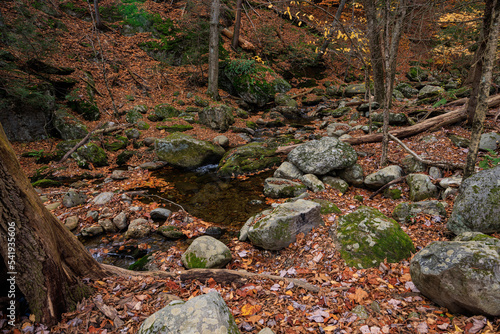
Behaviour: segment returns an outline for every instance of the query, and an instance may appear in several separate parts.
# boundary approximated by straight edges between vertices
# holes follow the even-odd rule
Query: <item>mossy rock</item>
[[[243,101],[253,106],[262,107],[274,99],[275,93],[285,93],[291,89],[290,84],[283,79],[270,68],[252,60],[238,59],[226,61],[221,64],[220,78],[219,82],[222,88],[231,94],[241,97]]]
[[[131,124],[136,123],[143,118],[143,115],[138,111],[134,109],[130,110],[129,110],[126,115],[126,121]]]
[[[226,153],[220,162],[217,174],[222,177],[241,174],[252,173],[267,168],[273,167],[279,165],[281,162],[281,158],[275,155],[275,149],[267,147],[260,143],[251,143],[231,150]]]
[[[146,255],[135,262],[129,266],[128,270],[138,271],[142,271],[146,270],[145,266],[149,263],[151,259],[151,255]]]
[[[142,130],[148,130],[150,127],[151,126],[147,123],[143,121],[138,121],[135,126],[136,126],[137,129]]]
[[[346,261],[347,265],[358,268],[367,268],[376,267],[386,259],[390,263],[398,262],[411,256],[415,249],[412,241],[408,235],[404,232],[396,221],[388,218],[379,211],[365,206],[362,206],[355,211],[349,214],[343,216],[339,219],[336,231],[336,240],[340,247],[340,251],[342,258]]]
[[[159,159],[166,162],[175,167],[191,169],[199,167],[208,164],[218,163],[224,154],[225,152],[223,148],[210,142],[198,140],[188,135],[180,133],[174,133],[163,139],[156,139],[156,153]]]
[[[402,198],[401,197],[402,193],[401,189],[395,188],[388,188],[384,190],[384,196],[385,198],[389,198],[394,200]]]
[[[325,215],[328,214],[336,213],[337,214],[341,214],[342,212],[336,205],[336,204],[330,201],[321,199],[313,199],[312,201],[320,204],[321,206],[320,213]]]
[[[88,143],[80,147],[77,151],[78,155],[85,159],[87,161],[92,163],[95,167],[100,167],[108,165],[107,156],[106,152],[100,147],[93,143]]]
[[[128,143],[128,138],[123,136],[116,136],[115,139],[117,140],[109,141],[104,143],[104,146],[106,150],[114,152],[127,147]]]
[[[118,156],[116,160],[117,165],[121,166],[124,165],[134,156],[135,152],[133,151],[122,151]]]
[[[57,187],[61,185],[61,182],[49,179],[42,179],[34,182],[32,184],[33,187],[47,188],[48,187]]]
[[[54,115],[53,124],[55,128],[60,134],[62,139],[64,140],[79,139],[83,138],[88,134],[88,130],[86,126],[74,116],[64,109],[60,109],[56,111],[55,110]]]
[[[162,225],[157,229],[157,233],[161,234],[163,236],[167,239],[174,240],[185,238],[184,234],[179,227],[170,225]]]
[[[182,132],[187,131],[193,129],[193,126],[184,124],[176,124],[172,125],[159,125],[155,127],[159,130],[164,130],[168,132]]]
[[[209,102],[203,99],[198,96],[195,96],[194,99],[194,103],[196,106],[204,108],[209,106]]]
[[[409,71],[406,75],[407,78],[411,81],[415,82],[419,82],[427,80],[429,73],[427,70],[425,70],[418,66],[414,66],[416,67],[411,67]]]
[[[404,202],[397,205],[394,209],[392,213],[393,218],[397,221],[404,223],[409,223],[415,217],[420,214],[425,214],[435,216],[441,216],[445,218],[447,217],[446,209],[444,204],[436,200],[431,200],[429,201],[422,201],[414,203]]]
[[[170,105],[165,103],[166,104],[161,104],[157,105],[154,109],[147,117],[150,121],[156,122],[166,120],[167,118],[176,117],[180,115],[180,111],[178,110],[174,107]]]

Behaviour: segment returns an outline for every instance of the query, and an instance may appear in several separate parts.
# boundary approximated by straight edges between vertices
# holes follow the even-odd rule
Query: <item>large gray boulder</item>
[[[409,174],[406,178],[407,183],[409,187],[409,196],[411,201],[420,201],[425,199],[432,198],[436,197],[438,193],[437,188],[431,181],[429,175],[419,174]]]
[[[62,204],[66,207],[69,208],[77,206],[86,203],[86,199],[87,199],[86,195],[82,193],[80,193],[72,189],[70,189],[64,196],[62,200]]]
[[[319,192],[324,190],[325,188],[325,184],[320,180],[319,180],[317,176],[313,174],[304,174],[302,178],[302,182],[306,185],[308,189],[314,192]]]
[[[364,183],[364,173],[363,168],[360,164],[355,164],[351,166],[339,171],[337,174],[339,177],[351,185],[356,186],[362,186]]]
[[[126,239],[127,238],[142,238],[146,236],[151,232],[151,228],[147,220],[142,218],[141,218],[136,219],[131,221],[125,234]]]
[[[270,148],[265,144],[255,142],[229,150],[223,157],[219,164],[219,168],[217,174],[222,177],[248,173],[252,173],[257,171],[275,166],[281,162],[281,158],[275,154],[276,149]]]
[[[264,194],[266,197],[277,198],[284,198],[295,197],[307,191],[307,187],[301,183],[293,181],[287,179],[275,178],[267,178],[264,182]]]
[[[390,112],[389,115],[389,125],[398,125],[398,126],[407,124],[408,122],[407,116],[403,113],[394,113]],[[383,121],[383,112],[379,113],[373,112],[370,116],[370,117],[374,122],[378,122],[382,123]]]
[[[195,239],[188,248],[182,255],[182,261],[184,266],[189,269],[196,268],[222,268],[231,261],[232,257],[230,250],[224,243],[210,236],[202,236]]]
[[[436,97],[441,94],[445,92],[444,88],[437,86],[430,85],[426,85],[420,90],[418,94],[418,98],[419,100],[427,98]]]
[[[88,130],[86,126],[79,120],[74,116],[64,109],[60,109],[55,111],[53,117],[53,122],[54,128],[58,131],[61,136],[63,140],[79,139],[83,138],[88,134]]]
[[[319,140],[312,140],[293,149],[288,155],[288,160],[306,174],[324,175],[333,170],[346,168],[355,164],[357,159],[357,154],[353,148],[347,143],[342,142],[335,138],[331,137],[324,137]]]
[[[467,232],[460,235],[453,241],[441,241],[435,242],[424,248],[413,257],[410,264],[410,272],[413,283],[424,295],[438,304],[448,309],[451,313],[478,314],[489,316],[500,316],[500,240],[480,233]]]
[[[207,294],[195,297],[186,302],[182,301],[173,301],[165,307],[153,314],[144,321],[136,334],[146,334],[153,333],[157,334],[188,333],[210,333],[239,334],[240,332],[230,310],[218,292],[212,291]]]
[[[410,222],[412,218],[420,214],[427,214],[433,216],[440,216],[445,218],[447,216],[446,209],[447,202],[440,202],[436,200],[432,200],[428,201],[422,201],[414,203],[403,202],[397,205],[394,209],[392,213],[393,218],[397,221],[406,223]]]
[[[463,232],[472,231],[488,233],[500,232],[500,165],[490,169],[481,171],[475,174],[463,181],[459,189],[459,194],[455,200],[453,210],[448,222],[447,226],[453,233],[458,234]]]
[[[373,208],[362,206],[355,211],[340,218],[334,234],[336,238],[336,242],[339,246],[341,255],[347,265],[359,268],[365,268],[376,267],[386,259],[389,263],[398,262],[403,259],[408,258],[415,249],[412,241],[408,235],[404,232],[396,221],[388,218],[379,211]]]
[[[175,133],[163,139],[158,139],[156,142],[156,153],[159,159],[166,162],[175,167],[191,169],[199,167],[208,164],[218,163],[224,154],[225,152],[223,148],[210,142],[196,139],[188,135],[180,133]]]
[[[306,234],[313,228],[318,226],[323,223],[320,212],[321,205],[314,202],[300,199],[293,202],[280,204],[273,210],[265,215],[257,215],[249,225],[248,230],[248,237],[255,246],[270,250],[280,250],[295,242],[297,234],[302,233]]]
[[[391,165],[384,168],[367,176],[366,177],[364,182],[367,187],[373,188],[377,188],[381,187],[389,182],[399,178],[403,175],[403,171],[400,166],[395,165]]]
[[[500,134],[493,132],[489,132],[491,133],[485,133],[481,135],[480,143],[479,145],[479,149],[485,151],[489,149],[490,150],[495,150],[498,148],[498,144],[500,141]]]
[[[287,161],[284,161],[274,173],[273,175],[275,178],[294,179],[300,179],[303,175],[303,173],[296,167],[291,163]]]
[[[226,105],[218,105],[206,107],[198,113],[200,123],[208,126],[209,128],[223,132],[227,131],[231,125],[235,122],[233,114],[233,108]]]

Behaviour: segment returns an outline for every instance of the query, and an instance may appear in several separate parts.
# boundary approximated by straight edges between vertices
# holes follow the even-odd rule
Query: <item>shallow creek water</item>
[[[182,206],[188,213],[205,221],[213,223],[221,228],[236,231],[253,215],[269,207],[265,202],[263,191],[264,179],[272,175],[272,171],[268,171],[242,178],[219,178],[216,173],[216,165],[203,167],[193,171],[185,171],[173,169],[167,169],[155,172],[154,176],[163,180],[174,187],[162,193],[159,189],[149,189],[148,194],[157,195],[153,197],[145,197],[144,202],[158,201],[162,207],[178,212],[179,207],[166,201],[162,201],[159,197],[167,199]],[[172,241],[166,240],[161,236],[154,233],[147,238],[125,241],[123,237],[117,238],[107,235],[109,243],[102,243],[102,237],[84,240],[84,244],[99,262],[127,268],[140,258],[148,253],[156,251],[164,251],[174,245],[181,247],[186,247],[187,241]],[[146,244],[151,247],[145,251],[141,251],[140,244]]]

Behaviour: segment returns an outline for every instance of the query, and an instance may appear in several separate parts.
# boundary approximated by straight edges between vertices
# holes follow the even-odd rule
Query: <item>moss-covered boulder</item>
[[[281,158],[275,154],[275,149],[267,147],[265,144],[259,143],[252,143],[238,147],[227,152],[220,162],[217,174],[223,177],[241,174],[250,173],[275,166],[281,163]]]
[[[392,215],[395,220],[400,222],[407,223],[413,218],[420,214],[424,214],[434,216],[439,216],[445,218],[447,217],[446,208],[446,202],[440,202],[436,200],[431,200],[429,201],[422,201],[414,203],[404,202],[397,205],[393,210]]]
[[[412,280],[421,293],[436,303],[446,308],[452,313],[460,313],[468,315],[483,315],[495,317],[500,316],[500,240],[480,233],[465,232],[452,241],[442,241],[434,242],[417,253],[410,262],[410,272]]]
[[[342,193],[344,193],[348,190],[349,186],[349,184],[344,180],[340,178],[336,177],[328,176],[326,176],[322,178],[323,183],[326,184],[330,185],[330,187],[339,191]]]
[[[410,174],[406,177],[406,181],[409,187],[409,196],[411,201],[419,201],[424,200],[430,198],[435,198],[438,193],[437,187],[433,184],[429,176],[424,174]]]
[[[257,215],[249,225],[248,232],[248,237],[255,246],[270,250],[280,250],[295,242],[297,234],[302,233],[306,234],[316,227],[323,223],[320,212],[320,204],[310,201],[300,199],[293,202],[280,204],[273,211],[268,211],[262,215]]]
[[[459,194],[455,200],[452,213],[448,221],[447,226],[453,233],[458,234],[463,232],[472,231],[488,233],[500,232],[500,181],[500,165],[491,169],[481,171],[462,181],[462,183],[459,189]]]
[[[378,210],[366,206],[362,206],[355,211],[340,218],[334,234],[339,245],[341,256],[349,266],[360,268],[367,268],[376,267],[386,259],[391,263],[397,262],[409,257],[415,250],[413,243],[409,236],[404,232],[396,221],[388,218]]]
[[[202,236],[195,239],[184,253],[183,252],[182,259],[183,264],[187,269],[200,268],[222,268],[231,261],[232,257],[230,250],[224,243],[210,236]]]
[[[77,153],[78,155],[95,166],[100,167],[108,165],[107,156],[106,152],[100,147],[93,143],[88,143],[78,148]]]
[[[221,69],[219,82],[222,88],[231,94],[239,96],[247,103],[258,107],[262,107],[269,102],[273,100],[276,93],[285,93],[291,89],[291,85],[268,67],[258,63],[253,60],[237,59],[224,62],[220,66]]]
[[[139,111],[134,108],[130,110],[129,110],[126,115],[126,121],[131,124],[136,123],[141,120],[142,120],[143,116]]]
[[[174,107],[166,103],[162,104],[160,104],[155,106],[155,107],[147,117],[149,121],[155,122],[162,121],[168,118],[176,117],[180,115],[180,111],[178,110]]]
[[[434,98],[445,92],[444,88],[437,86],[430,85],[426,85],[419,91],[418,98],[419,100],[423,100],[431,98]]]
[[[208,164],[218,163],[224,154],[225,153],[224,149],[219,146],[207,141],[202,141],[185,134],[179,133],[175,133],[163,139],[156,139],[155,151],[159,159],[168,163],[174,167],[192,169]]]
[[[157,233],[170,240],[175,240],[185,238],[185,236],[181,229],[179,227],[171,225],[162,225],[157,229]]]
[[[321,199],[319,199],[315,198],[317,199],[312,199],[312,201],[320,204],[321,206],[320,213],[325,215],[328,214],[336,213],[338,214],[342,213],[342,212],[335,203],[332,202],[327,200]]]
[[[124,165],[134,156],[135,152],[133,151],[131,151],[125,150],[118,155],[116,161],[117,165],[121,166]]]
[[[390,112],[389,115],[389,125],[393,125],[397,126],[406,125],[408,122],[407,116],[403,113],[394,113]],[[381,112],[379,113],[373,112],[370,116],[373,122],[378,122],[383,123],[383,113]]]
[[[264,188],[263,192],[266,197],[275,198],[285,198],[296,197],[303,193],[307,191],[307,188],[304,184],[286,179],[276,178],[267,178],[264,182]]]
[[[234,108],[223,104],[219,105],[216,105],[203,108],[203,110],[199,112],[199,122],[205,125],[214,130],[219,130],[217,131],[223,132],[227,131],[231,125],[235,122],[233,114]]]
[[[206,294],[195,297],[186,302],[178,300],[173,301],[165,307],[148,317],[142,324],[136,334],[165,333],[216,333],[241,334],[230,310],[218,292],[213,291]]]
[[[324,137],[319,140],[312,140],[293,149],[288,155],[288,160],[303,172],[307,174],[324,175],[333,170],[342,169],[349,167],[355,164],[357,160],[357,155],[354,149],[349,144],[332,137]]]
[[[406,76],[410,81],[417,82],[426,81],[429,76],[429,72],[426,70],[418,66],[414,66],[416,67],[411,67],[409,71],[406,75]]]
[[[117,136],[113,138],[104,142],[104,146],[106,150],[114,152],[127,147],[128,143],[128,138],[124,136]]]
[[[338,176],[349,184],[358,187],[363,185],[364,183],[364,171],[362,166],[358,164],[355,164],[351,166],[341,170],[337,172]]]
[[[344,90],[344,95],[348,97],[351,97],[357,95],[362,95],[366,94],[366,85],[364,84],[352,84],[347,86],[346,86]]]
[[[399,178],[402,176],[403,172],[402,168],[396,165],[391,165],[384,168],[367,176],[366,177],[364,182],[367,187],[373,188],[377,188],[381,187],[389,182]]]
[[[53,124],[55,129],[58,131],[62,139],[65,140],[79,139],[84,138],[88,134],[88,130],[86,126],[79,120],[75,116],[71,115],[68,111],[63,109],[59,109],[54,112]]]
[[[405,98],[411,98],[417,95],[419,91],[411,85],[408,83],[399,83],[394,89],[402,93]]]

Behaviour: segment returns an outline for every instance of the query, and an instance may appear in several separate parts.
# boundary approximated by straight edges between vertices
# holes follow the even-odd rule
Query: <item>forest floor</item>
[[[295,243],[280,251],[265,251],[232,237],[226,242],[234,258],[226,268],[305,280],[319,288],[319,292],[309,291],[290,282],[257,276],[244,281],[222,284],[215,281],[185,281],[138,276],[105,278],[101,281],[86,281],[94,290],[94,294],[79,303],[75,311],[66,314],[57,326],[47,329],[26,315],[13,330],[14,333],[135,333],[144,319],[178,297],[185,300],[214,289],[219,292],[231,310],[242,332],[255,333],[266,326],[279,333],[500,333],[500,319],[454,314],[428,300],[416,291],[409,273],[409,259],[396,263],[385,263],[374,269],[356,269],[345,265],[330,236],[332,227],[338,219],[338,214],[323,215],[325,225],[299,237]],[[99,61],[92,58],[96,50],[84,46],[84,42],[97,42],[91,23],[64,14],[59,18],[69,30],[58,37],[59,51],[50,55],[51,62],[59,66],[78,67],[73,76],[84,91],[85,83],[81,80],[87,71],[92,73],[97,91],[96,100],[103,116],[99,121],[84,122],[91,131],[104,121],[125,124],[124,117],[113,117],[113,104],[122,112],[140,104],[150,107],[167,102],[181,109],[193,104],[193,99],[188,97],[189,92],[209,100],[205,93],[206,87],[192,84],[193,75],[207,72],[206,66],[164,67],[136,46],[148,34],[139,34],[127,37],[112,29],[100,34],[100,51],[106,60],[107,81]],[[126,173],[128,179],[102,183],[102,178],[110,175],[117,166],[114,162],[118,153],[110,153],[110,166],[87,170],[79,169],[74,161],[68,159],[64,164],[50,163],[56,177],[74,177],[87,173],[78,190],[91,196],[104,191],[126,191],[148,185],[169,188],[147,171],[133,168],[143,162],[155,160],[154,153],[143,146],[129,163],[132,168]],[[454,147],[447,135],[454,134],[469,137],[471,132],[457,124],[431,133],[423,133],[402,141],[423,158],[464,163],[467,150]],[[351,187],[344,195],[331,188],[319,193],[310,193],[311,198],[321,198],[333,201],[345,215],[363,205],[373,207],[390,217],[395,206],[409,198],[407,185],[401,182],[402,198],[397,200],[385,198],[380,194],[369,200],[371,190]],[[449,240],[453,237],[446,228],[446,220],[423,215],[401,227],[411,237],[418,251],[433,241]],[[116,201],[104,208],[88,204],[69,209],[60,207],[52,212],[61,219],[74,214],[80,218],[80,229],[95,222],[86,219],[87,211],[94,210],[115,214],[133,205],[143,207],[128,219],[147,216],[146,212],[158,207],[158,203],[144,204],[134,197],[131,205]],[[21,154],[34,151],[52,152],[60,138],[28,143],[12,143],[25,173],[32,177],[43,165]],[[181,242],[167,251],[154,253],[153,263],[158,269],[174,272],[182,269],[180,257],[187,244]],[[365,153],[358,161],[363,167],[366,175],[377,170],[380,158],[381,143],[355,145],[356,151]],[[214,224],[191,216],[189,222],[181,227],[192,239]],[[148,1],[149,9],[180,18],[185,10],[172,2],[157,3]],[[339,82],[345,64],[328,63],[325,70],[325,78],[317,81],[319,87],[326,81]],[[184,132],[199,139],[211,140],[220,133],[194,123],[193,129]],[[59,201],[70,186],[45,188],[40,192],[49,198],[47,204]],[[398,165],[406,153],[397,143],[390,141],[389,160]],[[312,121],[313,130],[296,138],[304,140],[311,134],[323,136],[327,131],[321,128],[322,119]],[[276,25],[276,15],[257,9],[262,25]],[[284,29],[280,39],[285,46],[300,37],[291,29]],[[245,127],[246,123],[263,117],[264,111],[250,113],[248,120],[237,118],[234,126]],[[231,130],[223,134],[229,137],[231,149],[246,142]],[[162,137],[168,134],[152,125],[149,130],[143,131],[141,137]],[[103,311],[103,304],[115,310],[123,323],[116,322]],[[243,20],[243,35],[252,40],[253,29],[251,22]],[[13,4],[9,2],[1,9],[4,18],[14,17]],[[237,100],[221,90],[222,102],[237,107]],[[175,213],[168,222],[180,224],[185,221],[183,213]],[[405,104],[396,104],[393,111],[409,113],[413,109]],[[103,244],[123,237],[119,235],[108,235],[103,238]],[[485,131],[497,130],[497,126],[488,118]],[[427,143],[421,139],[430,134],[437,138],[435,142]],[[447,198],[448,214],[453,209],[453,198]],[[306,89],[294,88],[289,95],[304,93]],[[169,124],[186,124],[184,120],[174,119]],[[403,62],[400,73],[404,73],[409,65]],[[16,56],[23,60],[23,55],[11,49]],[[354,198],[358,195],[364,196],[362,203]],[[112,83],[110,93],[107,89],[108,81]],[[224,39],[225,47],[229,51],[228,40]],[[350,134],[355,136],[364,134],[360,131]],[[361,118],[358,123],[363,124],[368,120]],[[263,199],[272,204],[277,200]],[[102,7],[111,1],[101,1]],[[452,171],[445,171],[446,176],[452,175]]]

